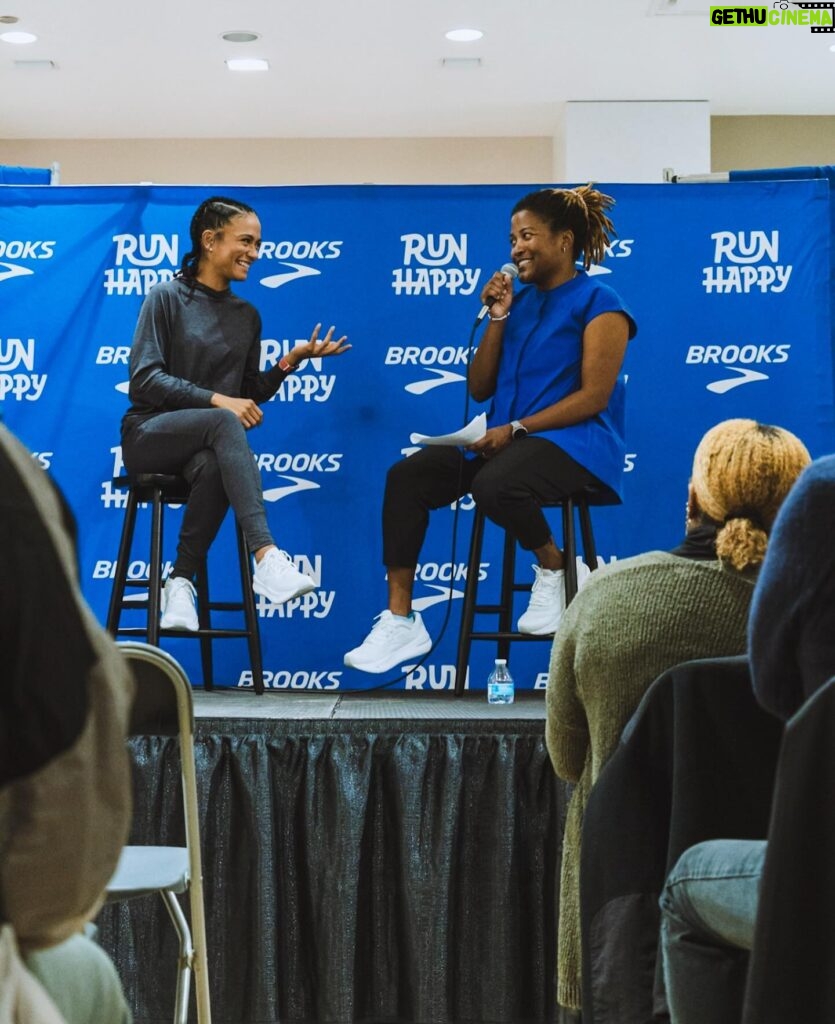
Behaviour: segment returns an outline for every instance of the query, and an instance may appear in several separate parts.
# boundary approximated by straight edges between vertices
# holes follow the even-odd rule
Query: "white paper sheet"
[[[457,431],[448,434],[432,436],[413,432],[410,436],[411,443],[417,445],[442,445],[465,446],[469,445],[483,437],[486,432],[486,413],[480,413],[464,427]]]

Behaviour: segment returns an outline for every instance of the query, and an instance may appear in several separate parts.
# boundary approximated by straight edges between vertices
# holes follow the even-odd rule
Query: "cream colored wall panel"
[[[809,165],[835,165],[835,116],[720,116],[711,119],[711,170],[718,171]]]
[[[311,139],[241,140],[0,140],[0,163],[44,167],[59,162],[61,184],[133,183],[147,181],[162,184],[221,184],[240,185],[369,183],[389,184],[530,183],[550,181],[552,168],[552,140],[546,137],[525,138]]]

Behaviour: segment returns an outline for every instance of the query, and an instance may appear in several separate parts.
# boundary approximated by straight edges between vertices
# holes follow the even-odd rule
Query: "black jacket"
[[[662,674],[651,686],[625,730],[621,742],[592,789],[584,821],[581,869],[581,924],[583,944],[583,1024],[639,1024],[666,1019],[658,946],[660,915],[658,899],[668,873],[684,849],[711,838],[765,838],[782,724],[754,701],[747,659],[743,656],[686,662]]]
[[[796,1021],[805,1024],[828,1024],[835,1019],[835,780],[835,678],[818,691],[787,724],[777,771],[772,815],[752,952],[750,958],[743,1024],[784,1024]]]

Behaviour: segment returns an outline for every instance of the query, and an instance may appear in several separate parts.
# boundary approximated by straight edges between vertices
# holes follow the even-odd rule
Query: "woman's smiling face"
[[[258,258],[261,241],[261,226],[258,217],[253,213],[243,213],[232,218],[218,232],[204,232],[204,249],[200,267],[217,281],[225,281],[226,286],[231,281],[245,281],[252,263]]]
[[[570,230],[552,231],[547,223],[528,210],[520,210],[511,217],[511,259],[519,269],[519,281],[524,284],[532,284],[542,289],[552,288],[574,274],[573,235]]]

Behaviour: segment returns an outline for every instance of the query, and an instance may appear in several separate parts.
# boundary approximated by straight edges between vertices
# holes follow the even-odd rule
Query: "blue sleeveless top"
[[[514,298],[510,316],[505,327],[496,387],[487,419],[488,427],[501,425],[533,414],[561,400],[581,387],[582,340],[585,327],[600,314],[618,311],[628,317],[630,341],[637,332],[636,322],[624,303],[613,289],[582,271],[572,279],[549,291],[541,291],[531,286],[524,287]],[[584,421],[564,428],[539,432],[535,436],[552,441],[620,496],[625,454],[625,383],[620,375],[605,410]]]

